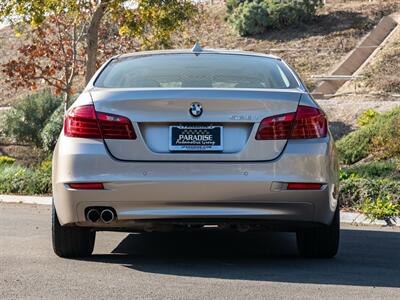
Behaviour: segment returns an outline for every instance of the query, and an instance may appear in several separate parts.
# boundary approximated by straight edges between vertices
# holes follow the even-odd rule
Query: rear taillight
[[[325,114],[317,108],[299,105],[296,113],[291,113],[265,118],[261,122],[256,135],[256,140],[270,140],[293,139],[307,139],[325,137],[327,134],[327,120]]]
[[[327,133],[327,120],[325,115],[322,111],[318,109],[313,107],[303,106],[298,106],[294,123],[290,138],[293,139],[306,139],[326,137]]]
[[[270,117],[263,119],[258,129],[256,136],[256,140],[271,140],[284,139],[288,139],[292,128],[293,121],[295,117],[295,113],[289,113],[287,114]]]
[[[82,106],[75,107],[69,110],[64,120],[64,134],[69,137],[92,138],[102,138],[100,130],[98,124],[96,116],[96,112],[93,105],[88,105]]]
[[[99,111],[97,114],[98,121],[101,129],[102,135],[104,139],[136,139],[136,135],[133,128],[132,124],[128,118],[117,115],[104,113]]]
[[[72,108],[68,111],[64,121],[64,134],[69,137],[90,138],[119,139],[137,139],[131,121],[127,118],[122,116],[100,112],[96,112],[93,105],[86,105]]]

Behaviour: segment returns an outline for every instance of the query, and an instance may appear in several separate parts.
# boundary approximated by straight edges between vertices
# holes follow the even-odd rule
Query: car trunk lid
[[[127,89],[95,88],[90,91],[96,111],[109,113],[124,116],[131,120],[137,136],[136,140],[105,139],[104,142],[112,156],[119,160],[136,161],[261,161],[272,160],[278,157],[284,149],[287,140],[256,140],[255,136],[260,122],[264,118],[296,111],[302,92],[298,89],[273,90],[235,89],[164,89]],[[217,151],[171,151],[171,126],[192,127],[222,127],[222,148]],[[189,110],[194,103],[202,105],[203,113],[197,117],[190,114]]]

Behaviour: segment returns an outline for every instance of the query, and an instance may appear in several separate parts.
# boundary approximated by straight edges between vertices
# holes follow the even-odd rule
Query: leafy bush
[[[4,129],[4,135],[18,142],[33,144],[37,147],[40,147],[42,142],[41,135],[42,130],[49,118],[60,104],[62,101],[61,97],[53,95],[50,91],[46,90],[28,96],[17,101],[9,111],[5,115],[2,120],[2,126]]]
[[[355,165],[347,167],[342,168],[339,174],[341,180],[352,178],[376,178],[374,179],[381,178],[399,178],[400,174],[396,161],[389,160],[387,161],[375,161],[359,165]]]
[[[368,109],[368,110],[363,112],[361,116],[357,119],[357,123],[361,126],[364,126],[370,124],[375,118],[378,114],[379,113],[372,109]]]
[[[397,115],[392,116],[386,123],[386,126],[382,126],[381,130],[378,134],[373,137],[372,142],[372,146],[369,152],[375,154],[378,159],[400,158],[400,107],[397,111]]]
[[[371,141],[372,134],[367,126],[358,130],[347,135],[338,141],[336,144],[341,162],[347,164],[351,164],[356,162],[368,156],[369,152],[369,149]]]
[[[381,199],[391,197],[392,201],[396,202],[400,201],[400,181],[396,180],[386,179],[378,178],[380,179],[371,179],[361,178],[357,176],[352,176],[347,179],[341,180],[340,184],[339,195],[339,199],[341,206],[346,207],[360,207],[366,199],[371,199],[372,202],[380,198]]]
[[[41,133],[42,147],[45,152],[51,152],[54,148],[57,142],[57,140],[61,131],[63,127],[64,110],[64,106],[60,105],[54,112],[51,116],[49,120],[43,129]]]
[[[376,116],[370,123],[351,133],[339,140],[336,144],[341,160],[344,164],[352,164],[366,157],[370,154],[374,154],[378,159],[384,159],[400,157],[400,145],[399,141],[400,137],[400,108],[397,108],[390,112]]]
[[[361,206],[361,210],[370,220],[374,221],[378,219],[383,220],[389,225],[396,223],[396,217],[400,216],[400,202],[398,201],[396,202],[391,200],[393,199],[389,195],[383,198],[379,197],[374,202],[369,198],[365,200]]]
[[[318,6],[322,5],[322,0],[305,0],[301,1],[295,0],[278,1],[274,0],[228,0],[226,5],[227,7],[227,20],[240,35],[248,35],[262,33],[269,29],[280,29],[296,23],[309,21],[315,15],[316,9]]]
[[[51,162],[45,160],[42,164],[34,168],[29,168],[25,167],[15,164],[0,164],[0,193],[6,193],[29,194],[47,194],[51,193]]]
[[[263,32],[267,28],[272,26],[271,21],[268,14],[268,8],[267,4],[263,1],[245,1],[236,8],[228,19],[228,20],[232,25],[235,30],[241,35],[248,35],[255,34]]]

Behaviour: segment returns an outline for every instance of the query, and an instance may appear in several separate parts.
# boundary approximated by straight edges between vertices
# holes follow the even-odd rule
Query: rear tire
[[[332,258],[337,254],[339,245],[340,235],[340,216],[339,205],[338,205],[335,212],[333,220],[331,225],[319,228],[315,228],[303,229],[296,232],[297,238],[297,244],[298,250],[301,256],[305,257],[314,258]]]
[[[53,249],[56,255],[60,257],[67,258],[79,258],[89,256],[92,254],[94,248],[96,232],[89,229],[72,226],[61,226],[59,222],[57,214],[53,203],[52,212],[52,237]]]

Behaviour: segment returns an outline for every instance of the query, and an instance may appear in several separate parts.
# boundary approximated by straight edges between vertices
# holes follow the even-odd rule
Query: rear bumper
[[[229,163],[225,162],[124,162],[113,159],[108,153],[102,142],[82,139],[70,139],[62,136],[55,150],[53,165],[53,197],[60,223],[64,225],[73,223],[84,226],[104,226],[87,222],[84,211],[89,206],[112,206],[117,213],[118,220],[106,227],[120,227],[133,221],[160,219],[213,219],[236,220],[240,219],[311,222],[326,224],[331,222],[337,203],[335,192],[337,188],[337,168],[333,144],[330,138],[298,141],[289,141],[284,152],[278,159],[268,162]],[[282,182],[312,182],[325,184],[321,190],[299,191],[288,191],[280,188]],[[104,182],[105,190],[78,190],[70,189],[67,184],[73,182]]]

